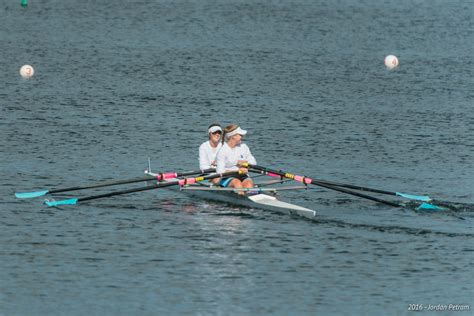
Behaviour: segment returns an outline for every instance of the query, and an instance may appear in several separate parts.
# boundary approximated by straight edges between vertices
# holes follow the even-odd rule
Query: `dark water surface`
[[[463,311],[440,311],[435,315],[472,315],[474,298],[474,215],[474,146],[473,1],[302,1],[32,1],[27,8],[20,8],[20,1],[0,1],[0,204],[0,315],[411,315],[410,304],[439,305],[459,304]],[[45,208],[41,199],[17,200],[12,193],[82,184],[99,180],[140,177],[150,156],[154,171],[183,171],[197,169],[197,148],[206,137],[206,126],[216,120],[224,124],[237,122],[250,131],[246,140],[259,164],[320,178],[418,194],[429,194],[452,208],[442,212],[418,212],[411,208],[396,208],[324,189],[281,193],[286,200],[318,211],[315,221],[198,200],[170,191],[149,191],[59,208]],[[387,54],[397,54],[401,67],[388,72],[382,62]],[[23,64],[32,64],[36,72],[31,80],[20,79],[18,71]]]

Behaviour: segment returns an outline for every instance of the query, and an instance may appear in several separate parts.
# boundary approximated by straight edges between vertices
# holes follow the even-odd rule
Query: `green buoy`
[[[26,7],[28,5],[27,0],[21,0],[21,5],[22,7]]]

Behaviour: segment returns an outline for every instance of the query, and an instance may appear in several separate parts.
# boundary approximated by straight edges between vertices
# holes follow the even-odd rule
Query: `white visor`
[[[219,131],[223,132],[222,131],[222,128],[219,126],[212,126],[210,129],[209,127],[208,134],[213,133]]]
[[[247,133],[247,131],[242,129],[239,126],[237,129],[233,130],[233,131],[226,134],[226,137],[229,138],[233,136],[238,134],[242,135],[246,135]]]

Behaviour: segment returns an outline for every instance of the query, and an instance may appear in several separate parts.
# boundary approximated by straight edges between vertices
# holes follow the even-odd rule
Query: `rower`
[[[199,166],[201,170],[203,170],[216,167],[216,156],[222,145],[220,141],[223,131],[219,123],[214,123],[209,126],[207,131],[208,133],[208,140],[201,144],[199,148]],[[212,179],[211,182],[216,183],[218,182],[218,179]]]
[[[219,151],[216,158],[217,162],[216,172],[221,173],[229,171],[235,171],[240,170],[246,173],[239,176],[224,178],[220,179],[219,184],[224,187],[230,187],[238,189],[243,188],[253,188],[253,180],[247,175],[248,169],[241,166],[243,163],[256,164],[256,160],[247,145],[242,143],[243,136],[246,135],[247,131],[242,129],[236,124],[232,124],[225,127],[222,139],[222,147]],[[242,190],[238,190],[237,193],[242,195],[246,193]]]

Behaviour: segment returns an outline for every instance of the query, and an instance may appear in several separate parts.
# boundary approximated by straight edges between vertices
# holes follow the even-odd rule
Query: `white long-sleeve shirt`
[[[199,165],[201,170],[202,170],[215,167],[216,163],[216,156],[222,145],[219,141],[217,147],[211,147],[210,142],[211,141],[207,141],[203,143],[202,143],[199,148]]]
[[[216,172],[218,173],[222,173],[228,170],[232,171],[240,169],[236,165],[239,160],[244,160],[251,164],[257,164],[256,160],[251,153],[249,148],[246,144],[242,144],[238,145],[231,149],[226,142],[221,148],[218,153],[216,159],[217,163]]]

